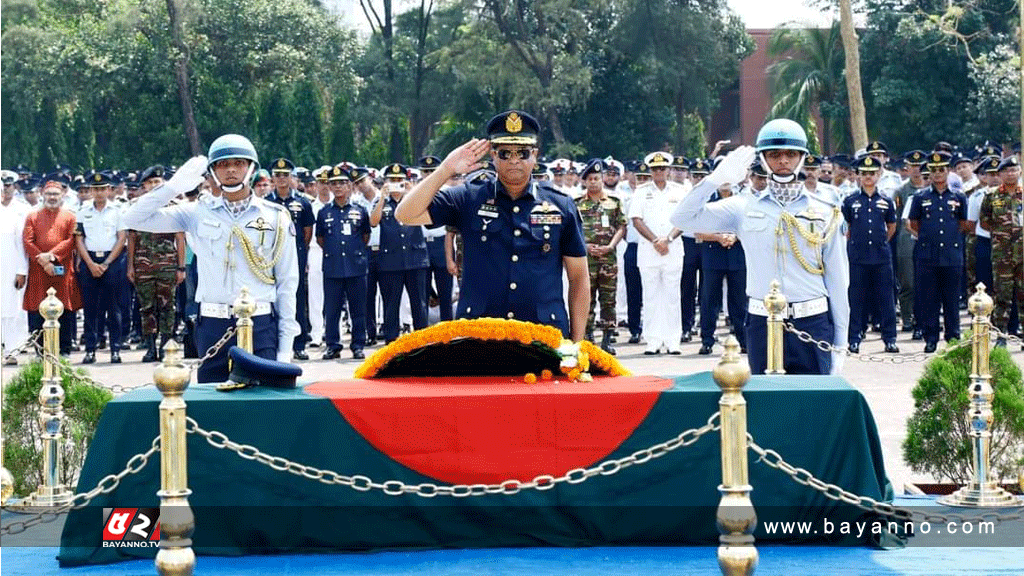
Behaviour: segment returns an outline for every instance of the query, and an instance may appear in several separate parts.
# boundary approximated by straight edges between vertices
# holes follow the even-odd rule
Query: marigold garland
[[[515,320],[495,318],[478,318],[447,321],[407,334],[376,351],[357,368],[354,374],[356,378],[373,378],[396,357],[403,356],[429,345],[446,344],[462,339],[474,339],[488,341],[505,341],[518,342],[527,346],[538,343],[560,353],[563,357],[561,370],[572,381],[589,381],[589,371],[592,366],[612,376],[625,376],[632,375],[616,359],[588,341],[577,343],[562,339],[562,333],[554,327]],[[545,370],[541,372],[541,379],[552,379],[552,371]],[[536,382],[538,376],[531,374]]]

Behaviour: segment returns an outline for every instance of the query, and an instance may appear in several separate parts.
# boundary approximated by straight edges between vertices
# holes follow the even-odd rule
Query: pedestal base
[[[993,507],[1017,507],[1024,506],[1024,500],[1010,493],[994,484],[969,485],[962,488],[950,495],[937,499],[938,503],[946,506],[982,508]]]
[[[74,496],[71,492],[63,489],[55,490],[43,489],[41,486],[39,491],[34,492],[28,497],[21,500],[11,500],[6,505],[6,510],[17,513],[39,513],[62,506],[71,502]]]

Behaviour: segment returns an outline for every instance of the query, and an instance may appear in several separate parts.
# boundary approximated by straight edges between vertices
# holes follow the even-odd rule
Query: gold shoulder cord
[[[794,215],[782,211],[776,232],[778,236],[787,235],[792,253],[797,260],[808,273],[824,276],[823,245],[837,232],[840,210],[834,206],[831,221],[825,230],[819,234],[811,231],[799,223]],[[794,230],[814,249],[817,257],[817,266],[812,265],[801,252],[798,246]]]
[[[238,237],[244,255],[249,268],[258,279],[267,284],[273,285],[276,281],[273,271],[274,266],[278,263],[283,253],[285,239],[284,234],[285,229],[282,223],[282,212],[278,212],[273,251],[273,258],[269,261],[257,253],[248,238],[237,224],[232,227],[232,235]]]

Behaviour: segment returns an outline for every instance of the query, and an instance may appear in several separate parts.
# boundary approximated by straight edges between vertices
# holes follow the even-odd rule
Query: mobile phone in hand
[[[63,265],[54,265],[54,275],[57,276],[63,276],[65,273],[65,269]]]

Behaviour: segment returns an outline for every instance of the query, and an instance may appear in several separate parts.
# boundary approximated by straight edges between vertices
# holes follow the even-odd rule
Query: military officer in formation
[[[338,165],[331,169],[330,176],[337,185],[332,186],[333,200],[319,211],[316,228],[316,241],[323,250],[323,266],[325,314],[325,338],[326,350],[322,358],[326,360],[339,358],[342,347],[340,336],[340,323],[342,307],[347,304],[351,322],[351,336],[350,348],[354,359],[363,359],[366,336],[366,311],[368,248],[371,227],[368,213],[364,206],[351,202],[352,186],[349,173]]]
[[[198,283],[195,298],[199,305],[195,339],[199,352],[205,352],[235,324],[231,306],[244,286],[256,301],[253,331],[254,353],[264,359],[291,360],[294,337],[299,334],[295,301],[299,278],[294,224],[287,209],[274,203],[258,200],[252,195],[250,183],[259,166],[258,156],[251,142],[241,135],[229,134],[218,138],[211,144],[208,157],[198,156],[189,160],[162,186],[142,196],[124,214],[125,226],[135,230],[163,233],[185,232],[198,264]],[[215,355],[199,366],[197,382],[225,382],[228,377],[228,350],[234,340],[234,336]],[[204,182],[206,173],[217,194],[198,201],[166,206],[171,199],[194,189]]]
[[[581,218],[587,248],[591,303],[597,302],[600,308],[601,318],[599,327],[602,331],[601,348],[613,355],[615,354],[611,339],[616,329],[616,297],[618,273],[616,248],[625,233],[625,216],[619,199],[606,193],[604,186],[605,161],[593,158],[580,173],[586,194],[575,200]],[[595,316],[592,305],[587,324],[587,339],[592,341],[595,324]]]
[[[111,179],[108,173],[93,171],[86,174],[81,187],[91,190],[93,199],[82,204],[76,215],[76,247],[80,259],[77,278],[82,298],[85,320],[84,324],[85,350],[83,365],[96,362],[95,354],[100,336],[105,326],[109,329],[110,363],[121,363],[120,346],[122,322],[119,297],[124,288],[126,233],[120,208],[109,202],[108,195]]]
[[[993,324],[1004,332],[1009,332],[1011,308],[1016,302],[1018,311],[1024,310],[1024,253],[1022,243],[1022,212],[1024,205],[1020,180],[1021,174],[1020,161],[1016,156],[1009,156],[998,165],[997,171],[1000,181],[998,188],[986,195],[981,205],[978,224],[991,234],[991,253],[994,284],[993,289],[994,297]],[[1005,337],[1000,337],[996,344],[1006,346]]]
[[[967,232],[966,199],[961,193],[952,191],[947,184],[952,156],[948,152],[932,152],[926,159],[931,185],[912,197],[908,217],[910,230],[917,236],[914,255],[916,296],[919,306],[926,353],[936,351],[939,334],[940,306],[944,322],[944,333],[946,342],[960,338],[959,312],[960,290],[964,263],[961,233]]]
[[[296,249],[299,274],[299,282],[296,297],[296,319],[301,331],[296,337],[293,343],[293,357],[298,360],[308,360],[308,355],[304,349],[310,338],[311,323],[309,319],[308,298],[308,276],[307,272],[309,248],[316,220],[312,210],[311,202],[300,195],[292,186],[292,174],[295,167],[293,162],[285,158],[278,158],[272,162],[270,170],[274,191],[266,195],[266,199],[285,207],[290,215],[296,231]]]
[[[436,290],[436,298],[439,309],[439,320],[444,321],[453,320],[453,295],[454,275],[449,271],[446,253],[446,243],[448,235],[444,227],[424,229],[424,234],[429,255],[428,286],[432,283]],[[428,155],[419,159],[418,166],[422,178],[426,178],[440,166],[441,160],[437,156]]]
[[[898,298],[903,332],[912,332],[912,340],[923,340],[923,332],[919,322],[921,317],[919,309],[920,301],[915,298],[915,272],[914,249],[917,239],[916,235],[910,230],[907,218],[913,196],[927,187],[927,182],[922,171],[926,161],[927,153],[915,149],[904,154],[904,163],[907,173],[908,179],[894,194],[893,199],[898,213],[899,221],[895,255],[896,263],[896,275],[898,283]]]
[[[746,267],[744,250],[736,234],[729,232],[706,233],[698,232],[695,237],[702,242],[700,315],[701,329],[701,347],[698,352],[701,356],[711,354],[716,341],[715,334],[718,318],[722,308],[722,287],[724,281],[726,288],[727,309],[732,332],[740,343],[742,352],[746,352],[747,344],[745,332],[746,314]],[[733,194],[732,185],[723,185],[709,198],[708,203],[730,198]]]
[[[473,139],[453,150],[442,162],[440,168],[423,180],[403,199],[396,212],[399,221],[407,225],[450,226],[460,231],[465,252],[463,281],[456,315],[461,318],[493,317],[510,318],[552,325],[574,340],[583,339],[590,306],[590,294],[586,247],[579,212],[570,198],[547,182],[533,182],[531,174],[537,160],[539,124],[530,114],[517,110],[510,110],[494,116],[487,124],[487,139]],[[483,168],[482,158],[489,152],[495,166],[495,177],[487,175],[441,191],[442,186],[455,174],[466,174]],[[562,295],[562,269],[568,278],[570,303],[568,313]]]
[[[850,267],[850,280],[849,291],[850,305],[849,350],[855,353],[859,352],[859,346],[867,326],[868,296],[873,295],[880,315],[876,318],[880,323],[886,353],[899,353],[896,343],[895,286],[891,253],[889,242],[896,230],[896,210],[893,201],[881,194],[876,185],[883,166],[874,156],[866,155],[853,163],[861,186],[859,193],[851,195],[842,202],[842,213],[848,225],[848,237],[847,248]]]

